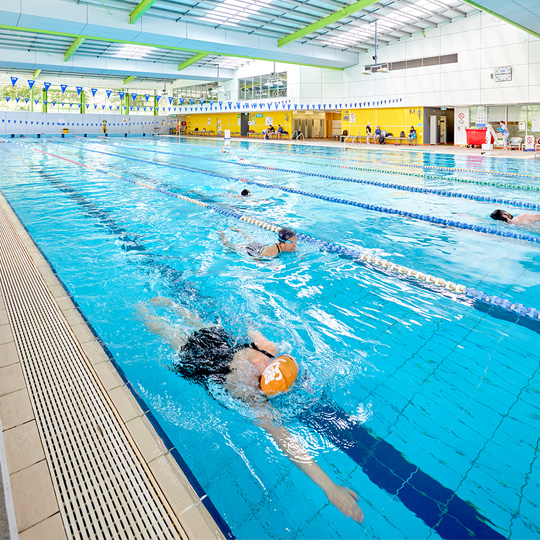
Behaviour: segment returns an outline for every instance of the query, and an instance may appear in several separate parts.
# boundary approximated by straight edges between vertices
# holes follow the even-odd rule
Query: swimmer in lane
[[[246,239],[248,243],[237,245],[230,242],[223,231],[220,232],[220,238],[222,242],[227,248],[235,250],[239,248],[246,252],[250,256],[256,258],[267,258],[274,257],[283,252],[295,252],[297,245],[297,240],[296,235],[292,229],[288,228],[283,228],[278,231],[278,242],[274,244],[268,245],[254,243],[248,235],[239,229],[235,228],[230,229],[242,234]]]
[[[257,425],[270,434],[282,451],[292,462],[324,491],[329,501],[344,514],[362,524],[364,515],[357,503],[358,496],[349,488],[336,484],[311,457],[298,440],[276,419],[278,411],[270,405],[269,396],[289,390],[294,383],[298,372],[296,362],[290,354],[278,353],[277,345],[266,338],[257,330],[250,329],[244,339],[236,340],[222,326],[205,324],[200,318],[167,298],[155,298],[149,302],[155,306],[168,307],[176,312],[193,331],[188,337],[163,319],[150,312],[146,304],[139,305],[138,314],[150,331],[162,337],[178,354],[178,360],[171,369],[189,381],[203,385],[207,389],[210,382],[222,385],[231,396],[249,405],[256,417]]]
[[[540,214],[523,214],[516,216],[511,215],[509,212],[504,211],[500,209],[496,209],[491,215],[491,219],[498,220],[508,223],[516,225],[531,225],[540,222]]]

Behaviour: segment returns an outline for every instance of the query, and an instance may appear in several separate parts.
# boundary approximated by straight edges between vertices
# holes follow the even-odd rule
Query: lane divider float
[[[207,171],[178,165],[146,160],[118,154],[89,149],[84,149],[89,151],[102,154],[164,167],[169,168],[173,168],[198,173],[231,181],[238,181],[254,185],[268,189],[277,189],[283,191],[346,205],[353,206],[383,213],[393,214],[418,220],[445,226],[458,228],[466,230],[472,230],[479,233],[523,240],[535,243],[540,243],[540,236],[536,236],[523,233],[518,233],[477,225],[470,224],[448,219],[421,214],[370,204],[334,197],[319,194],[291,188],[226,175],[215,172]]]
[[[540,176],[536,175],[530,175],[519,173],[505,172],[476,169],[472,169],[453,167],[446,167],[433,165],[415,164],[399,162],[399,163],[387,161],[375,160],[366,160],[340,156],[342,157],[315,154],[301,153],[294,153],[294,155],[301,155],[323,159],[340,160],[347,159],[355,162],[372,164],[370,163],[406,167],[413,168],[441,170],[447,172],[456,171],[477,174],[490,174],[500,176],[530,178],[540,180]],[[291,152],[280,152],[273,149],[271,153],[281,155],[291,155]],[[205,145],[190,145],[188,146],[200,148]],[[358,150],[356,147],[354,150]]]
[[[313,244],[327,251],[383,269],[402,278],[407,277],[428,286],[434,291],[447,291],[455,294],[450,297],[456,299],[464,297],[477,301],[487,305],[496,307],[520,317],[540,323],[540,311],[534,308],[528,307],[494,295],[488,295],[475,289],[427,274],[423,273],[378,257],[372,253],[349,249],[334,243],[325,241],[303,233],[297,233],[298,240]],[[223,215],[233,217],[240,220],[277,233],[281,227],[265,221],[248,216],[237,211],[193,199],[160,187],[131,179],[127,177],[113,173],[104,169],[100,169],[60,156],[34,148],[34,151],[92,170],[159,193],[204,207]]]
[[[487,196],[470,194],[437,189],[403,185],[399,184],[391,184],[384,182],[322,174],[267,166],[258,164],[226,160],[155,150],[145,149],[127,145],[120,145],[120,148],[128,148],[142,151],[209,161],[227,163],[260,169],[291,173],[302,175],[328,179],[375,186],[389,189],[426,194],[432,194],[443,197],[455,198],[459,198],[514,206],[522,208],[535,209],[540,209],[540,204],[524,202]],[[372,172],[388,172],[383,170],[367,169],[352,167],[313,163],[306,163],[312,165],[323,165],[344,168],[352,168],[356,170]],[[405,173],[406,176],[423,176],[413,173]],[[540,191],[540,187],[535,186],[530,188],[536,190]],[[440,177],[430,176],[440,180],[445,178]],[[403,174],[393,170],[394,174]],[[96,150],[89,149],[95,153]]]

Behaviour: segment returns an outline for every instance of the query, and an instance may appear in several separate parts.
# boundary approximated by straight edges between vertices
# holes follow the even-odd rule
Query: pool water
[[[488,217],[498,204],[349,182],[345,178],[438,189],[536,204],[540,165],[535,162],[372,149],[346,149],[233,142],[230,151],[222,153],[222,141],[177,139],[44,140],[1,145],[0,188],[112,355],[157,419],[236,537],[243,539],[332,538],[531,538],[540,536],[538,444],[540,440],[538,400],[540,385],[538,338],[540,323],[528,322],[460,295],[393,274],[310,242],[299,242],[298,250],[264,262],[226,248],[219,239],[222,231],[233,244],[245,242],[236,227],[260,243],[275,243],[275,234],[226,214],[169,196],[173,192],[360,252],[370,252],[401,265],[539,309],[538,271],[540,230],[523,230],[530,240],[503,237],[360,208],[281,189],[285,188],[508,231],[517,229]],[[176,357],[169,344],[146,328],[141,312],[148,308],[176,335],[190,330],[175,310],[150,304],[154,297],[166,297],[240,338],[248,328],[257,329],[299,360],[302,374],[292,392],[271,401],[276,414],[332,479],[356,492],[366,518],[362,526],[341,514],[254,421],[253,412],[214,384],[207,390],[183,379],[169,369]],[[247,186],[253,194],[246,198],[238,193]],[[502,205],[514,214],[529,211]],[[267,184],[246,186],[240,179]]]

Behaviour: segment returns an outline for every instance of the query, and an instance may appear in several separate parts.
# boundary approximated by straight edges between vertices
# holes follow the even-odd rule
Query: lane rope
[[[334,197],[327,196],[296,189],[230,176],[214,172],[172,164],[168,164],[156,161],[152,161],[119,154],[88,149],[88,151],[139,162],[147,163],[168,168],[173,168],[220,178],[227,180],[238,181],[254,185],[268,189],[277,189],[283,191],[337,203],[353,206],[383,213],[394,214],[409,218],[445,226],[458,228],[466,230],[471,230],[485,234],[511,238],[528,241],[535,243],[540,243],[540,236],[535,236],[523,233],[518,233],[477,225],[470,224],[448,219],[442,218],[375,205]]]
[[[451,198],[459,198],[501,204],[530,209],[540,209],[540,204],[536,203],[530,203],[506,199],[450,191],[430,188],[426,188],[368,180],[356,178],[352,178],[301,171],[268,166],[246,162],[246,163],[235,161],[218,159],[206,157],[140,148],[127,145],[120,145],[120,148],[128,148],[148,152],[209,161],[227,163],[260,169],[291,173],[308,176],[368,185],[385,188],[417,193],[432,194],[439,196]],[[387,172],[382,169],[380,170],[322,164],[307,162],[305,164],[316,165],[323,165],[344,168],[349,168],[362,171],[375,172]],[[420,176],[413,173],[405,173],[404,176]],[[402,173],[395,171],[392,173],[402,175]],[[534,189],[540,191],[540,187],[535,186]],[[439,180],[444,178],[437,177]],[[95,152],[96,150],[88,149]]]
[[[495,306],[514,315],[538,322],[540,321],[540,311],[495,295],[488,295],[475,289],[411,269],[376,256],[371,253],[346,248],[332,242],[328,242],[303,233],[297,233],[297,239],[314,244],[327,251],[378,267],[383,268],[393,274],[403,277],[409,277],[423,284],[435,287],[433,291],[442,290],[466,297],[490,306]],[[34,151],[104,174],[109,175],[124,181],[162,194],[207,208],[225,216],[229,216],[265,229],[278,232],[281,227],[246,215],[237,211],[202,202],[162,188],[157,185],[152,185],[131,179],[127,177],[113,173],[104,169],[99,169],[73,160],[34,148]]]
[[[372,164],[370,163],[396,166],[425,169],[432,169],[446,171],[456,171],[477,174],[490,174],[499,176],[503,176],[529,178],[540,180],[540,176],[536,175],[530,175],[519,173],[493,171],[478,169],[472,169],[452,167],[446,167],[433,165],[415,164],[399,162],[399,163],[387,161],[375,160],[366,160],[349,157],[324,156],[316,154],[298,154],[294,154],[323,159],[340,160],[347,159],[354,162]],[[271,152],[280,155],[291,155],[290,153],[274,151]],[[200,148],[204,145],[189,145],[192,147],[196,147]],[[359,150],[355,148],[354,150]]]

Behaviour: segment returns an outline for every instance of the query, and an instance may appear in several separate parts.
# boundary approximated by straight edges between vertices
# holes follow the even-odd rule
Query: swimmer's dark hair
[[[506,222],[507,220],[503,217],[504,211],[500,209],[497,209],[491,213],[490,217],[495,220],[498,220]]]
[[[289,228],[283,228],[279,230],[278,234],[278,238],[280,241],[285,242],[289,240],[293,237],[295,236],[295,232],[291,229]]]
[[[242,190],[240,194],[243,196],[248,196],[250,193],[250,191],[246,189]]]
[[[230,371],[230,364],[236,350],[231,341],[229,334],[221,327],[205,327],[193,333],[178,352],[179,360],[173,364],[171,369],[186,379],[201,384],[207,388],[210,381],[223,382]]]

